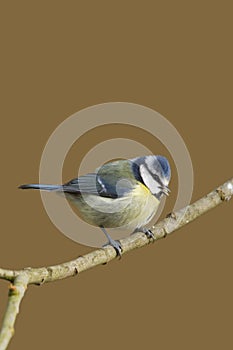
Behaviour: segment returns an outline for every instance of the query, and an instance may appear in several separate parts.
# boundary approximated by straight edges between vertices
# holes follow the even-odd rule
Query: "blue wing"
[[[91,173],[74,179],[63,185],[63,190],[65,193],[78,194],[84,193],[88,194],[92,194],[104,197],[115,198],[123,197],[132,190],[135,185],[128,179],[120,179],[117,181],[112,181],[112,177],[109,182],[109,177],[105,175],[100,175],[95,173]]]

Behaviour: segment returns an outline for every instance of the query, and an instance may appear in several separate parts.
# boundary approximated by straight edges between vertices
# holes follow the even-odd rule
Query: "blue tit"
[[[71,180],[63,185],[28,184],[19,186],[22,189],[36,189],[65,194],[66,198],[78,208],[81,218],[89,224],[100,227],[108,240],[108,244],[112,245],[116,249],[117,255],[121,255],[122,249],[119,241],[114,241],[104,228],[118,228],[129,229],[133,232],[138,231],[143,231],[149,237],[153,236],[151,232],[143,227],[150,221],[157,211],[161,199],[163,195],[168,195],[170,191],[168,186],[171,176],[171,171],[169,163],[165,157],[158,155],[149,155],[126,160],[119,160],[107,163],[96,169],[94,173],[90,173]]]

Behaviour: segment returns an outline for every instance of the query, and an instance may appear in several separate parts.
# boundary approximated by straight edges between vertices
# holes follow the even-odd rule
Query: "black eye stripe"
[[[150,175],[163,187],[164,186],[160,178],[156,173],[152,173],[148,167],[147,163],[146,166],[146,167]]]
[[[154,174],[153,177],[163,188],[163,184],[160,179],[158,175]]]

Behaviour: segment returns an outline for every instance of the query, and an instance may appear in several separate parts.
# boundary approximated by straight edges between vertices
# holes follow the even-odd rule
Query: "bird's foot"
[[[109,245],[110,245],[115,249],[116,253],[116,255],[120,258],[121,258],[123,250],[121,245],[119,241],[117,240],[112,239],[112,238],[107,232],[104,227],[100,227],[103,232],[107,238],[108,240],[108,242],[102,246],[105,247]]]
[[[144,228],[141,229],[141,230],[147,237],[147,238],[153,242],[155,241],[155,237],[153,233],[150,229]]]
[[[119,241],[117,240],[113,240],[110,236],[110,238],[107,243],[102,246],[105,247],[109,245],[111,245],[115,250],[118,257],[121,258],[122,254],[122,247]]]
[[[143,228],[138,228],[133,231],[132,234],[133,234],[137,232],[143,232],[146,236],[147,238],[153,242],[155,241],[155,237],[153,233],[150,229],[145,228],[141,227]]]

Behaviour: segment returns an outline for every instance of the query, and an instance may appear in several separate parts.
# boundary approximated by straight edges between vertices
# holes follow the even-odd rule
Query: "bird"
[[[128,229],[134,232],[141,231],[145,233],[148,238],[153,238],[153,233],[145,227],[157,212],[162,196],[169,196],[170,190],[168,186],[171,176],[171,169],[168,161],[164,156],[158,155],[147,155],[129,159],[124,159],[114,160],[99,167],[93,172],[77,177],[62,185],[44,184],[26,184],[18,186],[21,189],[33,189],[64,194],[68,201],[74,204],[78,209],[81,218],[87,223],[100,228],[105,235],[108,241],[106,245],[111,245],[115,250],[117,255],[121,258],[122,252],[122,247],[119,241],[112,239],[106,229],[109,228]]]

